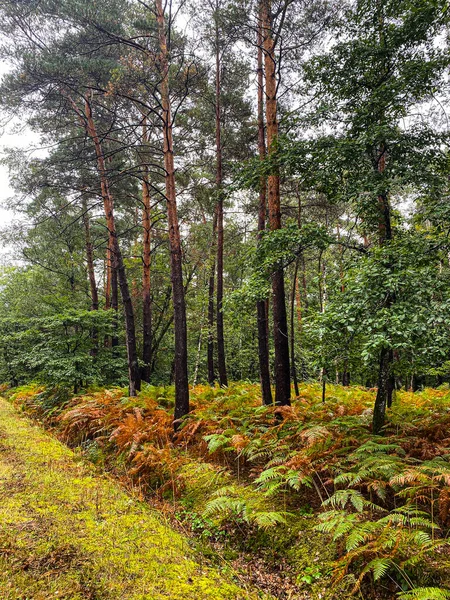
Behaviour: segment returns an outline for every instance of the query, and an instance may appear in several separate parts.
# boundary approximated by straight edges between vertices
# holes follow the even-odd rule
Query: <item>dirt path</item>
[[[96,474],[77,459],[71,451],[26,419],[18,415],[4,399],[0,399],[0,600],[45,600],[49,599],[82,600],[157,600],[163,598],[190,600],[215,599],[241,599],[257,597],[226,581],[224,577],[195,558],[187,540],[164,524],[160,515],[126,494],[117,484]]]

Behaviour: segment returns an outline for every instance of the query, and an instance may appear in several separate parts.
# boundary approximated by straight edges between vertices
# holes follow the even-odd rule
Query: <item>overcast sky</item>
[[[9,179],[7,167],[0,163],[0,228],[3,229],[5,225],[11,221],[13,214],[9,211],[7,211],[4,207],[5,200],[12,195],[12,191],[9,185]],[[0,128],[0,161],[4,156],[4,147],[17,146],[19,142],[18,138],[12,134],[10,125],[5,125]],[[7,70],[7,66],[4,63],[0,62],[0,79]],[[3,125],[6,115],[0,111],[0,123]],[[0,253],[2,253],[2,249],[0,246]]]
[[[38,141],[37,136],[25,128],[19,127],[17,122],[7,122],[7,115],[0,110],[0,161],[5,157],[5,148],[31,148],[36,146]],[[14,218],[14,213],[6,208],[5,204],[7,199],[13,195],[13,191],[10,186],[9,181],[8,168],[0,163],[0,230],[2,230],[12,222]],[[2,246],[0,241],[0,265],[7,263],[10,252],[9,248]],[[0,80],[8,69],[5,63],[0,62]]]

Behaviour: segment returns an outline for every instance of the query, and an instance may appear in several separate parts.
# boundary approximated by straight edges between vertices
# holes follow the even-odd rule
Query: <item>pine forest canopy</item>
[[[2,268],[0,292],[0,378],[15,385],[32,380],[78,390],[89,385],[127,385],[133,397],[144,382],[175,385],[174,428],[189,411],[189,385],[200,381],[227,386],[231,380],[261,381],[262,404],[289,405],[299,381],[317,380],[377,387],[372,430],[381,432],[395,388],[442,384],[450,380],[450,268],[449,39],[449,10],[446,0],[179,0],[26,0],[3,0],[0,9],[0,59],[11,67],[1,81],[0,99],[2,114],[37,134],[46,152],[37,157],[13,148],[5,154],[14,193],[8,203],[21,225],[2,230],[3,243],[14,248],[19,265]]]

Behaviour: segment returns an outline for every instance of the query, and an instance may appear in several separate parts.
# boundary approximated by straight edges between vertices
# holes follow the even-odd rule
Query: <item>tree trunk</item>
[[[391,348],[382,348],[380,355],[379,364],[378,389],[374,407],[373,422],[373,433],[380,434],[384,425],[386,408],[391,406],[392,402],[393,384],[393,375],[392,371],[393,357],[393,352]],[[387,193],[383,193],[378,196],[379,220],[379,242],[380,246],[384,245],[392,239],[392,234],[389,199]],[[386,164],[386,149],[383,143],[379,151],[377,166],[378,171],[381,175],[384,172]],[[389,292],[387,295],[384,306],[388,309],[392,306],[395,301],[393,294]]]
[[[388,403],[390,400],[389,392],[392,396],[392,391],[389,384],[390,374],[390,350],[384,347],[381,351],[380,356],[377,394],[374,407],[373,420],[373,433],[380,434],[385,423],[385,414]]]
[[[204,307],[202,306],[201,316],[200,321],[200,328],[197,347],[197,352],[195,364],[194,373],[192,384],[195,387],[197,384],[199,367],[200,365],[201,351],[203,339],[204,314]]]
[[[187,358],[187,331],[185,297],[183,283],[181,241],[177,212],[173,144],[172,121],[169,91],[169,77],[168,50],[165,28],[165,23],[162,0],[155,0],[156,6],[160,53],[159,60],[161,71],[161,82],[160,86],[162,113],[163,135],[163,146],[169,234],[172,288],[174,309],[175,351],[174,379],[175,383],[175,399],[174,426],[176,430],[180,419],[189,412],[189,392]]]
[[[271,386],[269,352],[268,322],[267,307],[267,299],[262,299],[257,302],[257,319],[259,362],[260,379],[261,383],[262,401],[264,405],[271,405],[273,401]],[[264,82],[263,59],[263,48],[262,50],[263,39],[261,19],[259,19],[257,43],[258,47],[257,79],[258,89],[257,97],[258,107],[258,147],[260,160],[264,161],[266,154],[264,112]],[[262,233],[265,229],[267,202],[267,187],[264,175],[260,181],[258,223],[258,240],[262,238]]]
[[[93,245],[91,240],[90,227],[90,222],[88,208],[86,199],[83,194],[82,200],[83,222],[85,233],[86,260],[91,300],[91,311],[98,311],[99,305],[98,289],[95,277],[94,258]],[[98,353],[98,331],[96,327],[92,327],[91,334],[92,346],[90,352],[91,357],[96,357]]]
[[[99,303],[98,290],[95,277],[93,244],[92,243],[90,231],[90,222],[88,208],[86,199],[83,195],[82,201],[83,221],[85,232],[85,238],[86,258],[91,300],[91,310],[96,312],[99,308]]]
[[[125,318],[126,341],[129,375],[129,396],[135,396],[140,389],[140,376],[136,344],[134,313],[122,255],[119,247],[115,225],[113,196],[110,191],[105,165],[104,156],[93,118],[90,103],[86,98],[85,103],[85,115],[86,129],[94,144],[97,160],[97,164],[100,180],[106,222],[111,242],[110,246],[112,269],[112,273],[116,273],[121,292]]]
[[[142,192],[143,207],[142,214],[143,242],[143,288],[142,292],[143,306],[143,355],[142,380],[150,383],[152,356],[151,358],[152,340],[151,294],[151,280],[150,276],[151,268],[151,203],[149,179],[149,170],[147,162],[147,156],[145,152],[148,141],[147,119],[144,115],[142,127],[142,141],[144,149]]]
[[[208,382],[211,386],[214,385],[216,378],[214,363],[214,318],[215,310],[214,299],[215,277],[216,262],[215,258],[216,250],[217,209],[217,206],[213,218],[212,245],[211,256],[212,262],[208,286],[208,330],[207,353]]]
[[[112,263],[111,248],[111,236],[108,236],[108,241],[106,253],[106,259],[105,263],[106,269],[105,295],[105,310],[109,310],[111,307],[111,267]]]
[[[278,265],[272,275],[272,294],[274,333],[275,367],[275,404],[280,405],[290,405],[290,378],[289,347],[285,293],[284,274],[282,266]],[[275,45],[272,32],[271,0],[261,0],[261,16],[263,31],[263,40],[265,75],[266,102],[267,142],[269,158],[277,152],[278,136],[277,101],[276,61],[274,49]],[[279,170],[275,165],[268,178],[268,192],[269,224],[271,231],[281,229],[280,184]]]
[[[117,267],[112,260],[111,269],[111,308],[114,312],[114,322],[113,333],[111,341],[111,344],[113,348],[117,347],[119,345],[118,332],[118,300],[119,302],[118,293],[118,278]],[[114,247],[114,242],[112,239],[112,247]]]
[[[223,263],[224,257],[224,247],[223,182],[222,150],[221,133],[221,69],[218,22],[216,18],[215,28],[216,70],[215,113],[216,143],[216,187],[218,199],[217,200],[217,320],[217,350],[219,382],[222,387],[226,387],[228,384],[225,354],[224,328],[223,313],[223,275],[224,267]]]
[[[291,296],[290,329],[291,360],[291,372],[294,385],[295,396],[298,397],[299,395],[299,391],[295,358],[295,300],[298,276],[299,262],[298,258],[295,265]]]

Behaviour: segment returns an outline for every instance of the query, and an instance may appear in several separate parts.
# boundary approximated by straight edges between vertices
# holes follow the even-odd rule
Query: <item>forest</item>
[[[0,391],[16,412],[29,418],[139,498],[157,508],[174,528],[183,530],[194,550],[233,583],[222,594],[198,589],[193,598],[366,599],[441,600],[450,598],[450,33],[450,12],[447,0],[2,0],[0,7],[0,127],[13,138],[30,137],[30,144],[4,147],[0,161],[8,170],[12,193],[3,205],[14,217],[0,228]],[[134,599],[191,598],[183,592],[147,592],[78,587],[72,582],[60,596],[38,577],[19,581],[16,591],[0,587],[1,598]],[[9,552],[0,548],[0,566],[12,582],[18,575]]]

